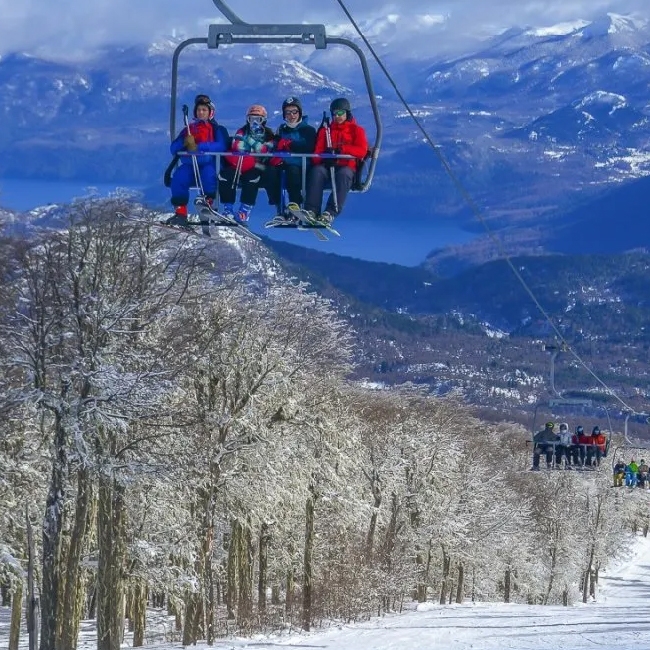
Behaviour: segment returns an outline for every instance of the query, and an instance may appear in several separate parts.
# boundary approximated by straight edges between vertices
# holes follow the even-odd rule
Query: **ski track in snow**
[[[442,606],[431,603],[420,604],[415,612],[392,614],[363,623],[307,633],[266,636],[258,635],[252,639],[217,640],[212,647],[218,650],[273,650],[290,648],[332,650],[431,650],[443,648],[454,650],[596,650],[650,650],[650,538],[638,537],[630,556],[601,574],[598,601],[566,607],[556,606],[546,607],[515,604],[489,603]],[[8,608],[0,608],[0,647],[6,647],[9,617]],[[155,643],[144,647],[166,650],[181,648],[180,644]],[[79,644],[79,650],[89,650],[97,645],[88,638]],[[21,648],[28,647],[25,635],[21,639]],[[195,650],[207,650],[209,646],[198,644]],[[89,622],[84,622],[82,627],[88,630]],[[123,648],[131,646],[126,641]]]

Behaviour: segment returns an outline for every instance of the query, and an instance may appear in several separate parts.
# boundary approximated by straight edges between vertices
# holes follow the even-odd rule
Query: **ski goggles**
[[[284,111],[284,115],[287,116],[294,116],[299,115],[299,110],[297,109],[287,109]]]
[[[336,110],[332,111],[332,115],[335,116],[342,116],[346,115],[347,111],[346,110],[338,109],[340,110]]]
[[[266,119],[262,116],[254,115],[251,115],[247,116],[247,121],[249,125],[260,125],[264,124],[265,120]]]

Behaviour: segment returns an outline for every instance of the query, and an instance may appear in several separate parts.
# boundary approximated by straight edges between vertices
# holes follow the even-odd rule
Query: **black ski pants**
[[[240,201],[245,204],[251,205],[255,205],[257,199],[257,195],[261,184],[262,172],[263,171],[256,167],[240,174],[239,179],[239,184],[241,184],[241,190]],[[221,203],[225,203],[234,204],[236,200],[236,194],[237,188],[234,183],[236,171],[234,167],[228,166],[224,166],[219,173],[219,195]]]
[[[337,166],[332,168],[323,164],[317,164],[309,171],[307,187],[307,195],[304,208],[312,211],[318,215],[321,213],[321,209],[325,187],[331,178],[331,169],[334,169],[336,194],[338,210],[335,208],[333,192],[329,195],[325,209],[333,215],[341,214],[345,201],[354,181],[355,174],[355,170],[347,166]]]
[[[264,179],[264,183],[268,196],[270,205],[280,206],[281,202],[282,177],[284,174],[284,186],[287,192],[289,201],[301,205],[303,200],[302,193],[302,169],[300,165],[282,164],[277,166],[269,165],[266,170]]]
[[[539,468],[540,456],[541,454],[545,454],[546,463],[547,467],[551,467],[553,459],[554,446],[553,443],[535,443],[533,454],[533,468]]]

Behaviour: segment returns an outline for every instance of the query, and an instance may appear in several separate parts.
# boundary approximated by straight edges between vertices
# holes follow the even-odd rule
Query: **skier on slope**
[[[238,129],[232,140],[231,151],[241,155],[230,155],[225,157],[225,162],[219,174],[219,194],[222,205],[223,214],[234,219],[240,223],[246,225],[251,211],[256,202],[262,176],[266,166],[267,158],[250,156],[246,156],[247,153],[269,153],[273,150],[274,138],[273,131],[266,126],[267,118],[267,111],[263,106],[255,104],[250,107],[246,114],[246,124]],[[241,184],[240,204],[237,211],[234,210],[237,188]]]
[[[309,124],[307,116],[303,114],[302,104],[298,98],[293,96],[286,99],[282,105],[282,110],[284,122],[278,127],[275,137],[275,151],[289,153],[313,153],[316,140],[316,129]],[[267,168],[265,182],[270,204],[276,206],[276,219],[279,223],[293,220],[282,213],[281,204],[281,175],[284,174],[286,190],[288,194],[289,202],[302,205],[302,159],[298,157],[274,157]],[[308,171],[311,166],[311,161],[307,161]]]
[[[345,98],[337,98],[330,103],[331,124],[329,131],[331,138],[331,148],[328,144],[327,127],[324,125],[319,129],[314,153],[344,154],[354,156],[356,159],[333,159],[313,158],[313,165],[308,177],[306,201],[304,207],[312,219],[317,219],[324,223],[331,224],[334,219],[342,211],[347,195],[353,184],[358,166],[368,152],[368,144],[365,130],[357,123],[352,114],[349,100]],[[330,193],[323,213],[321,209],[325,187],[330,178],[330,168],[334,169],[336,197],[336,205],[334,199],[334,192]],[[291,210],[300,208],[291,203]]]
[[[215,107],[207,94],[198,94],[195,99],[193,113],[194,119],[189,125],[189,134],[186,126],[169,146],[173,156],[184,151],[190,153],[217,153],[227,151],[229,140],[228,130],[214,119]],[[190,156],[181,156],[181,163],[175,171],[171,179],[171,202],[175,207],[175,214],[166,221],[167,224],[188,227],[187,218],[190,187],[197,184],[192,160]],[[216,195],[216,157],[211,155],[196,156],[201,183],[208,202],[212,202]]]

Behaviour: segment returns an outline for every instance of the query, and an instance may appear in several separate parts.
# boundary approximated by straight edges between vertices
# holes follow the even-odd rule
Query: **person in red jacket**
[[[240,155],[229,155],[225,157],[224,164],[219,174],[219,196],[222,203],[222,213],[233,218],[246,226],[251,211],[256,202],[261,180],[268,158],[256,156],[248,156],[244,154],[270,153],[273,148],[274,135],[272,130],[266,126],[267,116],[267,111],[264,106],[255,104],[249,108],[246,115],[246,124],[238,130],[232,139],[231,151]],[[235,213],[234,206],[238,184],[241,185],[240,205]]]
[[[594,426],[592,432],[592,437],[594,445],[595,456],[596,460],[596,465],[600,465],[601,458],[605,457],[606,453],[606,447],[607,439],[598,426]]]
[[[592,465],[592,460],[595,453],[595,446],[593,437],[591,434],[587,434],[582,427],[578,427],[583,430],[578,433],[577,441],[580,447],[580,455],[581,465],[591,467]]]
[[[314,154],[328,153],[352,155],[355,159],[327,159],[315,157],[309,174],[304,208],[309,212],[312,218],[316,218],[329,225],[337,215],[341,213],[348,193],[351,189],[359,162],[365,157],[368,151],[368,144],[365,131],[355,120],[352,114],[350,102],[345,98],[337,98],[330,103],[331,122],[330,129],[331,147],[328,147],[326,127],[321,127],[318,132]],[[336,203],[332,192],[328,198],[325,209],[321,212],[325,184],[330,180],[332,165],[335,171],[334,177],[336,196]]]

